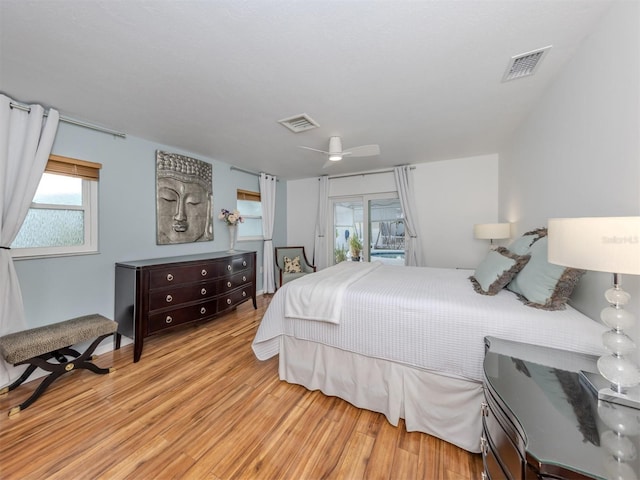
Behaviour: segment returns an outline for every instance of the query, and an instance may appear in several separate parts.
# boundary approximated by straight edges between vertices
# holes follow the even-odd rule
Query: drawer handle
[[[208,273],[206,269],[202,269],[201,274],[204,278],[205,275],[206,277]]]
[[[171,316],[167,316],[165,320],[166,323],[168,324],[172,323],[173,319]]]
[[[227,266],[228,271],[231,271],[232,270],[232,266],[230,265]]]
[[[488,410],[488,405],[486,402],[482,402],[481,405],[481,414],[483,417],[487,417],[489,413]]]
[[[244,297],[246,297],[246,293],[244,290],[242,293],[243,298]]]
[[[229,280],[227,283],[227,287],[231,288],[232,284]]]
[[[247,266],[247,262],[246,261],[242,261],[244,262],[242,263],[245,268]]]
[[[201,294],[204,295],[206,295],[207,291],[205,288],[202,288],[201,290]]]
[[[173,295],[167,295],[166,297],[166,301],[167,303],[171,303],[173,299],[172,296]]]
[[[231,305],[232,301],[229,297],[227,300],[227,304]]]
[[[170,272],[168,275],[167,273],[166,279],[167,277],[167,281],[171,281],[175,278],[174,277]]]
[[[246,282],[246,276],[244,276],[242,278],[244,283],[245,280]]]
[[[488,443],[485,437],[483,436],[481,436],[480,443],[481,451],[483,456],[486,456],[488,453]]]
[[[201,307],[200,312],[201,314],[205,314],[206,313],[206,309],[205,307]]]

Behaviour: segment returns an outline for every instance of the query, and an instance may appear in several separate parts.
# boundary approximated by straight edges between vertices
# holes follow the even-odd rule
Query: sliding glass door
[[[404,226],[401,207],[398,199],[388,195],[370,195],[368,196],[334,198],[332,202],[332,213],[333,233],[332,256],[334,264],[344,261],[362,261],[379,260],[384,263],[404,265]]]

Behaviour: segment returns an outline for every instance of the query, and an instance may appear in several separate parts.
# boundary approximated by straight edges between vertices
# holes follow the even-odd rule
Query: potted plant
[[[344,248],[342,246],[339,248],[334,249],[335,263],[340,263],[346,260],[347,258],[346,252]]]
[[[361,241],[357,235],[350,236],[349,242],[352,261],[360,261],[360,254],[362,250],[363,246]]]

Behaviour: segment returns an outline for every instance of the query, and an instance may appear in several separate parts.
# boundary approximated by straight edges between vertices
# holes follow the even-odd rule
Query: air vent
[[[302,114],[294,116],[277,121],[295,133],[299,133],[308,130],[319,127],[319,124],[311,118],[306,114]]]
[[[532,75],[534,74],[541,61],[547,52],[552,46],[548,46],[543,48],[512,57],[503,77],[502,81],[504,82]]]

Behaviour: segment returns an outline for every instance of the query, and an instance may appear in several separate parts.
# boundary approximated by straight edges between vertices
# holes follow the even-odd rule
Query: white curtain
[[[262,223],[264,239],[263,262],[263,289],[264,293],[275,293],[275,279],[274,275],[275,269],[273,240],[272,242],[275,214],[276,190],[277,180],[275,176],[268,175],[261,172],[259,181],[260,185],[262,212]]]
[[[45,121],[43,106],[31,105],[29,112],[11,107],[11,99],[0,93],[0,336],[27,328],[20,287],[9,248],[17,235],[28,211],[47,163],[56,133],[59,120],[59,113],[51,108]],[[0,359],[0,385],[9,384],[23,369],[17,369]]]
[[[328,251],[327,223],[328,201],[328,176],[324,175],[319,178],[319,185],[318,206],[316,220],[314,243],[313,263],[317,268],[317,270],[321,270],[329,266],[328,259]]]
[[[421,241],[418,237],[419,228],[418,226],[414,196],[412,171],[410,166],[394,167],[394,177],[404,217],[405,229],[405,265],[410,266],[423,266],[423,258]]]

